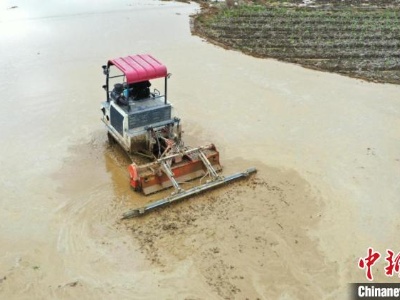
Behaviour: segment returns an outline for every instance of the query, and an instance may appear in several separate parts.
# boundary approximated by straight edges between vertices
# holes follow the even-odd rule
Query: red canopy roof
[[[108,61],[108,66],[114,65],[125,74],[127,83],[132,83],[144,81],[162,77],[165,77],[167,74],[167,67],[150,55],[146,54],[116,58]]]

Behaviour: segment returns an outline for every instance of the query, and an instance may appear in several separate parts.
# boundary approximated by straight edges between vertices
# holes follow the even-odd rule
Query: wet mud
[[[260,299],[283,298],[312,299],[344,299],[348,294],[348,282],[365,281],[365,273],[356,265],[370,245],[381,252],[388,248],[398,251],[394,238],[400,227],[397,214],[399,187],[400,107],[398,86],[369,83],[333,74],[327,74],[272,60],[259,59],[216,47],[190,34],[189,17],[200,9],[197,5],[173,2],[123,1],[118,4],[112,1],[69,3],[58,1],[41,5],[36,2],[9,2],[1,12],[0,56],[3,62],[0,82],[3,104],[0,114],[0,220],[0,299]],[[214,142],[220,152],[225,175],[256,166],[259,172],[250,178],[153,212],[141,218],[121,221],[120,217],[127,210],[157,199],[162,195],[141,196],[132,192],[129,186],[127,167],[129,160],[118,147],[109,147],[98,104],[104,99],[102,66],[109,58],[136,53],[150,53],[165,63],[172,74],[168,95],[183,123],[185,143],[196,146]],[[384,276],[382,263],[372,270],[377,281],[397,280]]]
[[[328,293],[332,293],[337,285],[337,265],[333,263],[326,263],[315,242],[307,234],[307,228],[315,226],[322,215],[322,202],[313,195],[308,184],[292,171],[273,169],[257,164],[259,171],[265,179],[257,175],[249,179],[236,183],[176,205],[171,206],[125,224],[139,243],[139,248],[149,261],[162,270],[168,271],[172,265],[184,262],[191,265],[203,278],[202,282],[208,290],[223,299],[248,298],[276,298],[283,295],[278,286],[285,282],[285,296],[295,298],[302,294],[305,298],[320,298]],[[321,277],[321,273],[328,274],[329,278]],[[316,285],[322,290],[315,290]]]

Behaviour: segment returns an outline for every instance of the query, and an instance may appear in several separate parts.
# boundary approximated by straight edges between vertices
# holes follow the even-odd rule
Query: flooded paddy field
[[[400,225],[397,216],[400,171],[400,116],[399,87],[395,85],[371,83],[334,74],[324,73],[269,59],[261,59],[217,47],[190,33],[189,18],[200,9],[196,4],[136,0],[132,1],[69,2],[5,1],[0,12],[0,57],[3,65],[0,75],[0,88],[3,104],[0,113],[0,246],[0,299],[11,299],[302,299],[338,299],[348,296],[348,282],[366,281],[364,270],[358,268],[358,258],[366,256],[369,246],[383,253],[387,249],[399,250],[395,239]],[[186,143],[195,146],[213,142],[219,150],[226,175],[254,166],[259,172],[250,178],[163,209],[138,219],[120,221],[121,213],[158,197],[142,197],[130,191],[126,156],[117,148],[108,146],[106,131],[101,121],[100,102],[104,100],[102,66],[108,59],[138,53],[150,53],[166,64],[172,76],[169,82],[169,97],[183,123]],[[396,281],[396,276],[388,279],[383,273],[384,261],[379,261],[373,270],[376,281]]]

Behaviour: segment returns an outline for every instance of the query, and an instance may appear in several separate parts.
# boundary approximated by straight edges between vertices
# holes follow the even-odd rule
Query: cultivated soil
[[[263,294],[276,299],[282,294],[281,286],[284,281],[285,289],[284,295],[295,298],[301,295],[306,299],[320,298],[333,292],[338,284],[337,276],[338,264],[325,262],[323,255],[317,248],[317,243],[307,236],[307,228],[315,226],[321,218],[323,206],[322,201],[312,193],[310,185],[294,172],[270,168],[257,164],[261,177],[256,175],[248,179],[230,185],[220,190],[216,190],[182,203],[161,209],[147,216],[124,223],[139,243],[139,248],[145,257],[164,272],[172,271],[172,266],[182,263],[195,270],[202,279],[202,283],[212,298],[216,296],[221,299],[257,299]],[[313,286],[308,285],[311,279]],[[296,215],[296,222],[292,221]]]
[[[240,2],[235,6],[232,1],[227,1],[227,5],[223,4],[210,6],[203,4],[203,11],[194,17],[193,32],[212,42],[227,48],[235,49],[257,57],[271,58],[294,63],[310,68],[343,74],[372,81],[400,84],[400,1],[320,1],[290,1],[282,2],[266,1]]]

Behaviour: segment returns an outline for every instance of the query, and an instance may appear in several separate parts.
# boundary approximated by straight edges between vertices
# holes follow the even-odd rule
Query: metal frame
[[[248,177],[248,176],[257,171],[256,168],[250,168],[242,172],[238,173],[225,177],[220,176],[214,177],[208,182],[202,185],[186,190],[179,187],[179,190],[168,197],[152,202],[145,206],[140,208],[130,210],[122,215],[122,219],[127,219],[140,216],[159,207],[164,206],[170,203],[175,202],[214,188],[235,180]]]

